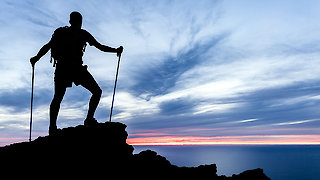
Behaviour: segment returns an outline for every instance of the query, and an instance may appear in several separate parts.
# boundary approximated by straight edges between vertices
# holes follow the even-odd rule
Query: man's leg
[[[87,74],[88,72],[87,76],[83,82],[81,82],[81,85],[87,89],[92,93],[92,95],[90,99],[88,112],[86,120],[94,120],[94,114],[99,103],[102,92],[101,88],[99,86],[92,76],[88,71]]]
[[[66,91],[66,87],[62,85],[55,84],[55,92],[54,96],[50,105],[50,118],[49,135],[51,130],[51,132],[57,130],[57,128],[56,123],[58,114],[60,107],[60,105]]]

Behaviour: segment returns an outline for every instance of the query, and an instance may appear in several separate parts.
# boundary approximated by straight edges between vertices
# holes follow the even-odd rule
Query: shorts
[[[72,87],[72,83],[73,83],[77,86],[82,84],[93,79],[92,75],[89,72],[86,65],[80,65],[82,66],[74,67],[57,67],[55,71],[55,78],[54,76],[55,85],[57,85],[67,87]]]

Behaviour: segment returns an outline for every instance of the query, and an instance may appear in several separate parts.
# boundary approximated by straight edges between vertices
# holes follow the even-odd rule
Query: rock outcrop
[[[238,180],[246,179],[247,180],[270,180],[264,173],[262,169],[258,169],[246,171],[238,175],[233,175],[232,177],[220,176],[217,175],[217,168],[215,164],[207,165],[203,165],[196,167],[178,167],[172,164],[165,158],[150,150],[143,151],[138,154],[133,154],[133,147],[125,142],[128,135],[125,129],[127,126],[121,123],[106,123],[101,123],[95,126],[87,127],[80,125],[76,127],[71,127],[59,130],[55,136],[40,137],[31,142],[26,142],[13,144],[0,148],[1,174],[5,177],[44,178],[57,178],[61,179],[70,178],[110,179],[109,178],[125,179],[129,178],[150,179],[166,178],[167,179],[187,179],[191,178],[202,179],[207,178],[221,180],[227,179]]]

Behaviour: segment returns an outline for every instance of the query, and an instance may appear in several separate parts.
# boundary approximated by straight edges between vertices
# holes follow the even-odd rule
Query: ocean
[[[218,175],[223,175],[230,176],[233,174],[238,174],[246,170],[261,168],[263,169],[265,174],[272,180],[320,180],[320,145],[213,145],[207,146],[202,145],[198,146],[134,146],[134,152],[135,154],[148,149],[155,151],[160,155],[165,157],[173,164],[179,166],[196,166],[204,164],[216,164],[217,166]]]

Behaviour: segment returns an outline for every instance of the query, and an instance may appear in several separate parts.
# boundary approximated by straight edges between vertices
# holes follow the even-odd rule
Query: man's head
[[[70,18],[69,22],[71,25],[73,27],[81,29],[82,23],[82,15],[78,12],[75,11],[70,14]]]

